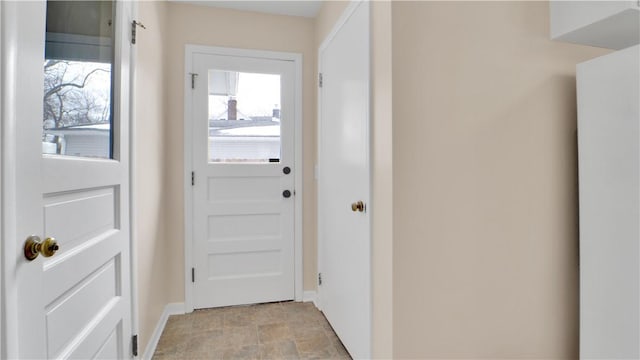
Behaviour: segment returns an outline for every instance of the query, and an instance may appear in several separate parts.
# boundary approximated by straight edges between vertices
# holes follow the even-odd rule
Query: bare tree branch
[[[99,71],[107,72],[108,73],[109,71],[104,69],[98,68],[96,68],[87,74],[84,78],[82,84],[70,83],[62,83],[57,85],[50,89],[45,92],[44,97],[45,99],[63,89],[67,87],[72,87],[81,89],[85,87],[88,79],[91,75]]]
[[[92,76],[99,71],[109,74],[110,70],[86,64],[60,60],[46,60],[44,66],[44,84],[43,105],[44,125],[49,127],[53,126],[57,128],[83,124],[104,123],[109,121],[110,107],[110,94],[103,94],[107,90],[101,85],[96,89],[88,87]]]

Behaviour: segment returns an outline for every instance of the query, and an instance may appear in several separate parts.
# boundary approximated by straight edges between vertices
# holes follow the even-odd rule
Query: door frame
[[[18,354],[17,349],[17,303],[18,305],[16,282],[10,274],[17,263],[16,255],[18,251],[16,240],[17,236],[15,228],[16,216],[14,211],[6,211],[17,207],[15,174],[17,170],[17,163],[16,144],[17,132],[15,126],[17,120],[14,115],[17,104],[16,100],[8,89],[15,89],[18,83],[15,71],[18,66],[14,58],[6,58],[16,51],[19,31],[19,23],[16,18],[16,3],[0,2],[0,35],[0,54],[2,61],[0,61],[0,109],[1,113],[0,122],[0,133],[2,137],[0,142],[1,168],[1,178],[2,215],[0,240],[2,272],[1,310],[2,318],[1,331],[2,337],[0,341],[2,349],[1,358],[17,358]]]
[[[294,108],[294,159],[293,166],[295,179],[294,185],[294,287],[295,301],[303,301],[303,245],[302,236],[303,232],[302,203],[303,195],[302,166],[303,152],[302,95],[302,54],[298,53],[280,52],[220,47],[185,44],[184,75],[184,174],[183,178],[184,190],[184,256],[185,312],[189,313],[194,310],[193,299],[193,284],[191,280],[193,263],[193,187],[191,183],[192,162],[193,124],[192,113],[193,93],[191,86],[192,61],[195,54],[215,55],[258,58],[270,60],[276,60],[293,61],[295,70],[294,87],[295,91]]]
[[[18,41],[21,24],[17,16],[17,3],[0,1],[0,215],[0,358],[18,358],[17,308],[19,301],[17,297],[17,283],[13,276],[18,259],[15,255],[22,252],[17,241],[19,237],[14,226],[16,219],[15,211],[9,210],[17,208],[16,185],[19,180],[15,177],[18,155],[15,150],[17,137],[16,124],[18,120],[13,116],[18,103],[11,90],[19,86],[17,70],[19,66],[13,54],[20,45]],[[137,281],[137,261],[132,227],[136,224],[132,204],[133,193],[134,133],[134,108],[135,104],[134,93],[135,63],[136,53],[129,37],[121,34],[130,34],[130,23],[124,21],[123,11],[118,11],[116,24],[114,46],[114,53],[119,54],[124,46],[130,46],[129,85],[113,89],[113,98],[119,98],[123,95],[128,97],[129,103],[125,114],[129,119],[128,154],[124,155],[129,160],[129,209],[129,253],[130,257],[129,266],[131,313],[131,336],[138,334],[138,307],[136,287]],[[132,17],[137,18],[138,7],[137,3],[123,0],[115,0],[119,7],[128,6]],[[115,58],[113,67],[120,67],[119,61]]]
[[[130,261],[130,288],[131,310],[131,320],[132,324],[131,331],[132,336],[138,336],[139,341],[139,318],[138,275],[138,262],[137,239],[136,233],[138,228],[137,224],[137,203],[135,199],[137,191],[138,183],[135,170],[137,167],[136,155],[137,135],[135,117],[137,105],[136,100],[136,84],[137,47],[130,43],[131,48],[130,53],[129,65],[130,69],[129,88],[129,181],[129,225],[130,247],[129,251]],[[138,1],[133,1],[131,5],[131,15],[132,19],[138,19],[139,11]],[[142,357],[143,353],[138,345],[138,353],[137,357]],[[132,24],[127,24],[128,28]]]
[[[372,352],[373,316],[373,304],[372,249],[372,215],[375,210],[375,200],[373,196],[371,180],[372,176],[372,130],[372,124],[371,61],[371,8],[369,0],[352,0],[347,6],[329,33],[318,48],[318,55],[317,62],[319,75],[323,70],[322,54],[359,6],[366,6],[369,18],[367,31],[368,35],[367,47],[369,51],[369,58],[365,66],[368,74],[367,83],[369,90],[369,95],[367,131],[366,137],[369,144],[369,162],[368,166],[369,180],[369,202],[366,207],[370,217],[369,226],[369,270],[367,279],[369,296],[369,322],[370,326],[368,334],[369,340],[369,356]],[[317,92],[317,159],[318,163],[316,170],[318,182],[317,197],[317,265],[318,277],[322,270],[325,260],[323,252],[323,227],[324,221],[322,209],[322,199],[326,196],[331,196],[330,190],[325,191],[321,188],[319,179],[323,176],[322,163],[324,152],[321,139],[322,133],[322,91]],[[316,306],[322,311],[323,305],[322,286],[318,286]]]

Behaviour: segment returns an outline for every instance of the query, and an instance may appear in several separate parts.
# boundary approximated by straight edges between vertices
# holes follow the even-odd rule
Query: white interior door
[[[293,61],[248,57],[195,53],[192,58],[192,72],[198,74],[192,85],[192,141],[193,251],[193,274],[194,308],[201,308],[295,299],[294,248],[294,107],[295,91],[294,87],[295,65]]]
[[[322,76],[322,85],[320,89],[319,160],[319,241],[321,284],[319,288],[322,310],[347,349],[354,358],[370,358],[371,310],[370,281],[370,216],[367,207],[370,196],[369,101],[369,2],[361,2],[353,5],[345,11],[350,14],[334,35],[326,40],[320,50],[320,69]],[[365,208],[351,207],[361,200]]]
[[[6,357],[26,359],[61,358],[131,358],[131,318],[130,274],[128,123],[129,105],[129,38],[131,3],[81,2],[48,4],[43,1],[2,2],[2,67],[3,185],[3,233],[6,330]],[[56,238],[58,250],[51,258],[42,254],[30,261],[25,258],[25,241],[31,234],[43,239],[50,237]],[[97,136],[104,140],[98,158],[89,148],[78,146],[73,153],[64,151]],[[57,247],[51,243],[41,246],[52,253]]]

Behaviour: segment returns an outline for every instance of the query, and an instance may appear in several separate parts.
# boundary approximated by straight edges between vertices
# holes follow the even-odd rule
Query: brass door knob
[[[352,211],[357,212],[364,212],[365,210],[365,205],[362,201],[358,201],[353,203],[352,202],[351,207]]]
[[[33,235],[29,236],[25,242],[24,249],[24,254],[27,259],[31,261],[37,258],[40,253],[45,257],[50,257],[54,255],[59,249],[59,245],[55,239],[50,237],[46,238],[44,242],[37,236]]]

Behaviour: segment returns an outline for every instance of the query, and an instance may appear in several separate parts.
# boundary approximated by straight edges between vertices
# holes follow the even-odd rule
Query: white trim
[[[369,90],[369,103],[368,116],[369,120],[366,136],[369,142],[369,213],[371,213],[372,205],[374,203],[371,180],[372,178],[371,120],[372,114],[371,109],[372,105],[371,86],[371,8],[369,0],[352,0],[341,15],[330,32],[319,46],[317,62],[318,66],[318,72],[322,73],[323,68],[322,57],[323,52],[360,5],[367,5],[368,17],[368,27],[367,31],[369,35],[367,39],[367,46],[369,53],[368,61],[362,66],[366,66],[369,75],[367,79],[367,86]],[[372,329],[373,323],[373,300],[372,291],[373,287],[372,268],[372,228],[371,215],[370,214],[369,227],[369,278],[364,280],[369,282],[368,288],[370,301],[369,318],[369,358],[372,353],[372,348],[373,333]],[[321,244],[323,237],[323,220],[321,208],[322,204],[322,195],[320,185],[317,189],[317,259],[318,273],[322,273],[323,255]],[[321,132],[322,118],[322,91],[317,91],[317,152],[316,179],[318,182],[322,172],[321,160],[322,150]],[[318,285],[316,297],[314,303],[319,309],[323,309],[322,294],[322,287]]]
[[[184,250],[185,312],[193,312],[193,286],[191,280],[191,269],[193,265],[193,207],[191,179],[192,163],[192,111],[191,106],[193,97],[189,73],[193,72],[192,66],[194,53],[204,54],[259,58],[267,59],[293,61],[295,70],[294,135],[295,139],[294,152],[295,200],[294,223],[294,297],[296,301],[303,301],[303,218],[302,214],[303,204],[303,158],[302,83],[302,54],[294,53],[205,46],[185,44],[184,77],[184,158],[184,221],[185,227]]]
[[[113,140],[112,157],[122,165],[122,170],[128,173],[120,179],[119,190],[122,197],[118,206],[121,219],[120,229],[125,233],[128,243],[128,249],[123,249],[123,254],[128,251],[125,257],[123,266],[129,266],[128,276],[122,276],[122,296],[129,301],[129,310],[124,315],[122,329],[124,345],[123,354],[132,357],[133,313],[133,285],[130,281],[134,280],[132,263],[133,259],[131,252],[133,246],[131,235],[131,219],[135,216],[131,212],[131,204],[120,205],[125,201],[129,202],[132,196],[131,183],[131,145],[132,111],[133,67],[131,63],[132,57],[132,45],[130,41],[130,25],[133,19],[134,3],[124,0],[117,0],[112,4],[115,17],[113,60],[114,80],[112,86],[113,100]]]
[[[304,165],[303,158],[303,108],[303,91],[302,87],[303,69],[303,59],[302,54],[294,54],[295,72],[295,111],[294,135],[295,137],[294,152],[294,174],[295,178],[294,189],[295,197],[294,226],[294,241],[295,301],[302,301],[303,297],[303,203],[303,169]]]
[[[129,135],[129,202],[130,250],[130,278],[131,316],[131,335],[139,335],[139,322],[138,275],[138,263],[137,240],[136,236],[137,226],[136,216],[137,204],[135,200],[135,196],[137,192],[137,179],[135,169],[137,168],[136,155],[136,138],[137,134],[135,130],[136,124],[135,120],[136,104],[136,81],[135,72],[137,56],[137,51],[136,46],[130,44],[131,48],[130,53],[130,74]],[[132,2],[131,15],[133,19],[137,19],[138,13],[138,2]]]
[[[0,6],[2,14],[2,28],[0,28],[0,44],[2,57],[0,61],[0,72],[2,79],[0,86],[2,90],[0,124],[2,128],[2,138],[0,144],[2,151],[2,185],[3,209],[2,228],[3,232],[0,236],[3,271],[2,272],[2,302],[3,332],[1,358],[18,358],[18,314],[17,283],[15,278],[19,251],[17,242],[16,223],[17,219],[15,210],[17,206],[16,191],[17,181],[16,177],[17,167],[16,141],[17,137],[16,120],[17,99],[15,97],[15,90],[18,85],[18,73],[19,61],[16,57],[19,46],[18,41],[20,29],[18,18],[22,15],[19,10],[19,4],[15,2],[0,1]]]
[[[190,145],[192,144],[192,105],[192,97],[189,75],[192,71],[193,57],[194,50],[190,45],[186,45],[184,65],[185,72],[184,81],[184,145],[183,143],[184,157],[183,191],[184,197],[184,229],[185,233],[184,242],[184,260],[185,312],[191,312],[194,310],[193,301],[193,284],[191,280],[191,269],[193,265],[193,198],[193,186],[191,185],[192,159],[192,150]]]
[[[319,307],[316,300],[317,298],[317,291],[304,291],[303,295],[302,302],[312,302],[318,309]]]
[[[172,315],[180,315],[185,314],[185,303],[168,303],[165,307],[163,312],[160,317],[149,341],[141,358],[146,360],[147,359],[152,359],[152,358],[157,346],[168,319]]]
[[[4,346],[4,318],[3,314],[4,310],[4,279],[3,275],[4,273],[2,257],[0,255],[0,358],[7,358],[3,352]],[[0,239],[2,239],[3,232],[2,231],[3,215],[2,188],[3,180],[1,174],[0,177]],[[2,72],[0,69],[0,117],[4,118],[2,115],[3,93]],[[2,162],[3,164],[2,150],[2,146],[0,146],[0,174],[3,173]],[[2,32],[2,7],[0,4],[0,35]],[[2,136],[3,132],[2,128],[4,123],[0,120],[0,141],[3,140]],[[5,61],[2,56],[3,52],[2,46],[0,44],[0,61]],[[4,253],[2,240],[0,240],[0,254]]]

